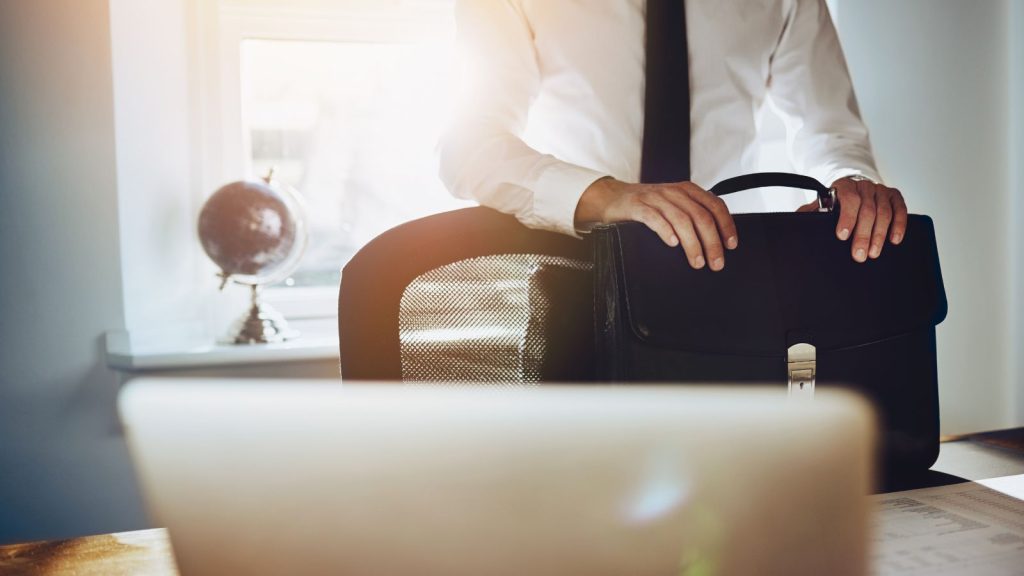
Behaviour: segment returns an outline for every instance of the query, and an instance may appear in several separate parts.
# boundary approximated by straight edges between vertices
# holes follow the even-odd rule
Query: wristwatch
[[[855,181],[864,181],[869,182],[873,184],[878,185],[879,183],[871,178],[864,176],[860,174],[853,174],[839,179],[847,179]]]

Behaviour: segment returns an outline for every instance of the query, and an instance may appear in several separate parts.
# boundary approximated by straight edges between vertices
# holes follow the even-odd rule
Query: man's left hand
[[[840,213],[836,230],[837,237],[843,241],[849,239],[852,233],[851,255],[855,261],[863,263],[869,258],[874,259],[880,256],[887,238],[894,245],[900,244],[904,238],[907,222],[907,208],[903,197],[899,190],[875,183],[869,180],[846,177],[835,181],[832,185],[836,191],[836,197],[840,205]],[[818,202],[814,201],[797,209],[801,212],[817,210]]]

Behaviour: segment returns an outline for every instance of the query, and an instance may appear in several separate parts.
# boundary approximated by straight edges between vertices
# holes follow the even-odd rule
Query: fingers
[[[687,207],[708,261],[709,267],[714,271],[723,270],[725,263],[724,247],[716,219],[703,204],[689,199],[680,199]]]
[[[692,268],[699,269],[707,265],[715,272],[724,268],[726,247],[732,249],[738,245],[738,234],[732,218],[724,202],[710,193],[691,183],[672,184],[643,186],[622,197],[622,203],[615,203],[605,215],[605,221],[632,220],[643,223],[653,230],[669,246],[682,246]]]
[[[725,265],[724,249],[715,217],[700,203],[683,194],[673,196],[661,196],[658,200],[675,228],[681,235],[696,232],[695,240],[699,238],[699,244],[710,268],[714,271],[720,271]],[[679,226],[684,227],[681,231]]]
[[[898,189],[891,189],[892,193],[891,202],[894,214],[892,227],[890,231],[890,242],[895,245],[900,244],[905,236],[908,218],[908,213],[906,204],[902,195]]]
[[[628,219],[642,223],[655,232],[669,246],[673,247],[681,245],[691,266],[696,269],[704,268],[705,262],[705,257],[697,234],[688,216],[667,202],[660,202],[655,196],[635,204]]]
[[[709,260],[713,270],[719,270],[724,263],[721,254],[721,242],[718,243],[718,249],[716,253],[713,245],[709,245],[706,241],[709,216],[705,216],[702,223],[693,211],[682,208],[673,201],[662,195],[653,195],[649,200],[668,221],[679,238],[683,249],[692,267],[699,270]],[[714,223],[710,225],[714,230]]]
[[[882,186],[877,186],[875,189],[875,198],[876,210],[870,246],[868,253],[870,258],[875,259],[879,257],[883,249],[890,224],[893,219],[892,192],[889,188]]]
[[[840,207],[840,215],[837,223],[836,232],[837,237],[843,241],[847,240],[854,229],[861,203],[861,198],[857,188],[857,182],[845,179],[834,182],[833,186],[836,190],[836,196],[839,201]]]
[[[636,203],[628,214],[626,214],[626,219],[642,223],[655,232],[667,246],[674,247],[679,245],[679,238],[670,222],[663,216],[661,212],[653,207],[643,203]]]
[[[841,206],[839,218],[836,229],[837,237],[844,241],[852,232],[851,253],[854,260],[863,263],[869,258],[874,259],[881,255],[887,238],[892,244],[899,244],[905,236],[908,219],[906,204],[899,190],[864,180],[841,179],[833,183]]]
[[[860,180],[857,184],[860,201],[856,224],[854,229],[851,250],[854,260],[862,263],[866,261],[867,257],[876,216],[876,210],[875,187],[872,183]]]
[[[877,218],[875,222],[869,254],[870,258],[876,258],[880,255],[885,243],[886,237],[895,245],[901,243],[905,233],[908,219],[906,204],[899,190],[878,185],[876,192]]]
[[[738,233],[733,219],[724,201],[719,197],[691,183],[687,183],[687,190],[691,199],[696,201],[709,211],[713,217],[719,233],[726,247],[731,250],[738,246]]]
[[[705,254],[700,241],[692,223],[685,215],[673,217],[673,226],[680,238],[683,249],[691,266],[695,269],[700,269],[704,267],[705,263]]]

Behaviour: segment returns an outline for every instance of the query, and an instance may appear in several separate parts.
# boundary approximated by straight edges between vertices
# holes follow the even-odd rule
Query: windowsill
[[[126,333],[107,333],[106,338],[106,354],[108,367],[125,372],[163,371],[168,370],[313,361],[339,361],[339,347],[335,319],[327,319],[323,321],[292,323],[293,327],[300,329],[300,337],[285,342],[269,344],[239,345],[223,344],[210,337],[169,337],[144,344],[133,344]]]

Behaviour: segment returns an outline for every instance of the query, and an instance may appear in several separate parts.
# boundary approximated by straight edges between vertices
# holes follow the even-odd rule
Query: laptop
[[[538,575],[740,575],[864,575],[868,567],[868,494],[871,490],[873,417],[866,403],[848,394],[819,394],[813,402],[788,401],[785,394],[762,389],[608,386],[551,386],[526,388],[352,385],[329,382],[165,378],[134,380],[120,393],[119,407],[152,522],[167,527],[181,574]]]

